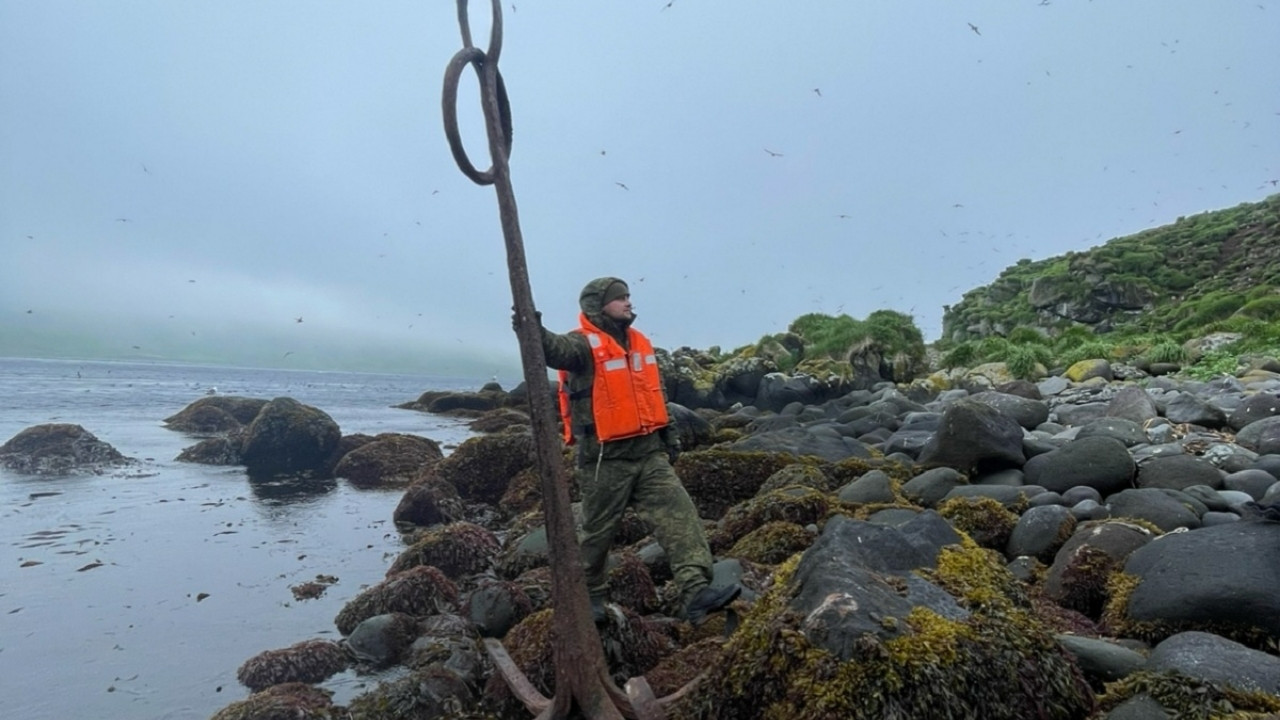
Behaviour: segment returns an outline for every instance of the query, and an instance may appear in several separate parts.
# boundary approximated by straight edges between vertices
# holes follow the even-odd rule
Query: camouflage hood
[[[603,313],[603,300],[606,290],[615,282],[627,284],[619,278],[610,276],[597,278],[588,282],[581,292],[579,300],[580,308],[582,312],[592,324],[616,337],[624,335],[631,322],[621,323],[606,317]]]

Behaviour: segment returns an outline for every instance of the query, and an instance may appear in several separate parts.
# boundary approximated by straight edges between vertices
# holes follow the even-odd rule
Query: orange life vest
[[[650,341],[641,333],[631,328],[627,329],[629,350],[625,349],[607,333],[594,326],[583,313],[580,317],[581,327],[575,331],[585,336],[592,351],[594,370],[591,391],[594,433],[600,443],[649,434],[667,425],[669,421],[656,355]],[[574,430],[571,420],[571,400],[568,390],[569,372],[561,370],[559,374],[559,401],[566,445],[574,442]]]

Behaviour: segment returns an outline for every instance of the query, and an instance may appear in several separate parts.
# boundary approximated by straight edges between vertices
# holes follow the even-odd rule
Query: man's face
[[[616,321],[629,321],[633,319],[632,304],[630,300],[630,294],[618,298],[604,305],[602,311],[605,316]]]

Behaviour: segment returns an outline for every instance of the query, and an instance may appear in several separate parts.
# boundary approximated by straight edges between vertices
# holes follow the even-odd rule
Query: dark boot
[[[743,588],[738,583],[722,587],[704,587],[698,591],[685,607],[685,618],[691,623],[695,625],[701,624],[709,614],[723,609],[739,596]]]

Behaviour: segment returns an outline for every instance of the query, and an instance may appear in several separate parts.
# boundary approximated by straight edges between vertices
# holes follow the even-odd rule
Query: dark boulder
[[[1163,531],[1167,532],[1182,528],[1197,528],[1201,525],[1199,508],[1194,507],[1192,499],[1176,491],[1156,488],[1143,488],[1139,489],[1127,489],[1111,495],[1107,498],[1106,505],[1111,517],[1140,519],[1152,523]]]
[[[1280,695],[1280,658],[1208,632],[1186,631],[1172,636],[1157,644],[1148,658],[1143,669],[1155,672],[1175,672],[1188,677],[1248,692],[1260,692],[1273,696]]]
[[[334,476],[344,478],[361,487],[384,487],[409,484],[419,473],[429,469],[443,458],[439,445],[434,440],[414,435],[394,433],[384,433],[346,454],[338,463],[333,472]]]
[[[1144,423],[1155,418],[1159,415],[1159,410],[1154,400],[1146,390],[1140,387],[1129,385],[1120,389],[1107,405],[1106,413],[1107,417],[1121,418],[1140,424]]]
[[[1126,418],[1114,417],[1104,417],[1089,421],[1082,426],[1076,436],[1076,440],[1095,436],[1111,437],[1121,441],[1127,448],[1150,442],[1146,432],[1139,423]]]
[[[1095,436],[1074,441],[1056,450],[1032,457],[1023,468],[1028,483],[1038,485],[1049,491],[1063,493],[1073,487],[1082,485],[1094,488],[1105,496],[1130,486],[1136,471],[1136,464],[1122,442],[1110,437]]]
[[[791,427],[754,434],[733,443],[730,449],[736,452],[753,452],[786,453],[797,456],[815,456],[835,463],[848,458],[870,458],[872,454],[866,445],[853,438],[844,436],[830,424],[806,427]]]
[[[81,473],[100,473],[105,469],[133,464],[134,460],[125,457],[109,444],[102,441],[78,424],[42,424],[25,429],[0,446],[0,465],[15,472],[39,475],[65,475]]]
[[[1123,611],[1126,619],[1139,623],[1160,623],[1173,626],[1207,629],[1233,628],[1243,636],[1260,631],[1273,638],[1280,637],[1280,576],[1276,572],[1276,558],[1280,556],[1280,524],[1265,522],[1237,522],[1166,535],[1132,553],[1124,566],[1124,572],[1138,579]]]
[[[179,462],[184,462],[220,466],[244,465],[240,450],[243,437],[241,433],[233,433],[232,436],[208,438],[182,450],[175,460]]]
[[[375,668],[385,668],[400,661],[419,634],[419,626],[416,619],[403,613],[389,613],[374,616],[361,621],[346,638],[346,645],[354,655],[362,664]]]
[[[1045,578],[1044,595],[1066,608],[1083,613],[1091,618],[1097,619],[1110,596],[1109,582],[1113,574],[1119,571],[1131,553],[1150,542],[1154,536],[1151,532],[1132,523],[1114,520],[1081,524],[1056,554]]]
[[[1003,414],[1012,418],[1023,428],[1033,429],[1048,420],[1049,414],[1049,407],[1043,400],[1031,399],[1017,395],[991,391],[976,393],[970,398],[974,401],[989,405],[998,410]]]
[[[1246,397],[1231,413],[1228,418],[1228,426],[1237,431],[1258,420],[1280,415],[1280,396],[1274,393],[1260,392]]]
[[[1218,490],[1223,487],[1223,473],[1209,461],[1192,455],[1183,454],[1151,458],[1139,468],[1136,480],[1137,488],[1159,488],[1181,490],[1197,485],[1205,485]]]
[[[322,468],[340,441],[341,433],[337,424],[327,413],[287,397],[281,397],[272,400],[265,405],[246,429],[240,455],[251,474],[283,474],[312,471]]]
[[[177,431],[197,435],[225,433],[250,424],[268,401],[264,399],[233,396],[214,395],[198,399],[179,412],[165,419],[164,423],[167,428]]]
[[[1214,429],[1223,427],[1226,423],[1227,416],[1223,410],[1197,395],[1187,392],[1174,392],[1163,405],[1164,417],[1175,423],[1184,423]]]
[[[407,488],[393,513],[394,523],[421,526],[429,526],[454,522],[465,518],[466,507],[453,485],[433,475],[428,476]]]
[[[667,407],[671,428],[668,432],[674,432],[682,448],[687,450],[705,444],[711,444],[714,434],[712,427],[709,421],[694,411],[682,405],[668,402]]]
[[[937,431],[921,452],[918,461],[925,466],[947,466],[966,473],[976,470],[985,471],[1021,466],[1026,460],[1022,450],[1023,430],[1017,421],[989,405],[963,398],[947,408]]]
[[[1280,454],[1280,415],[1257,420],[1247,425],[1237,433],[1236,440],[1238,444],[1261,455]]]
[[[437,463],[434,469],[436,475],[454,486],[460,496],[465,500],[496,505],[501,499],[513,477],[518,473],[534,464],[534,448],[531,434],[523,432],[507,432],[470,438],[462,443],[447,457]]]

